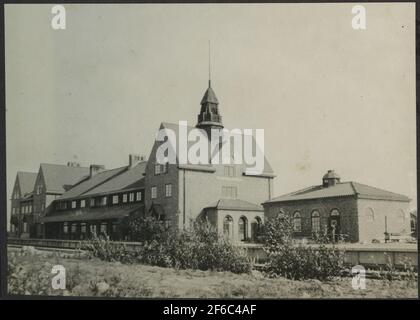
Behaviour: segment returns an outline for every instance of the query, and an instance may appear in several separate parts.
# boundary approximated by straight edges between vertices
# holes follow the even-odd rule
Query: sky
[[[66,5],[66,30],[55,30],[51,28],[52,5],[5,5],[6,111],[7,188],[9,200],[17,171],[38,171],[40,163],[65,164],[69,161],[78,161],[83,165],[104,164],[108,169],[128,164],[128,154],[133,153],[148,155],[161,122],[187,121],[194,126],[200,109],[200,101],[207,87],[208,75],[208,42],[211,41],[212,86],[220,103],[219,108],[226,128],[265,129],[265,153],[275,172],[274,196],[321,183],[323,173],[332,168],[346,181],[356,181],[406,195],[413,199],[411,207],[416,208],[415,5],[408,3],[366,4],[366,30],[353,30],[352,25],[352,3],[340,4],[268,4],[84,5]]]

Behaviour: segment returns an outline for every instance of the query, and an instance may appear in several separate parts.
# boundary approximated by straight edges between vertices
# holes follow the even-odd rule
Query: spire
[[[208,87],[200,103],[201,105],[200,113],[198,116],[198,122],[196,127],[205,129],[208,131],[213,128],[223,128],[222,119],[221,115],[219,113],[218,106],[219,102],[214,91],[211,86],[211,61],[210,40],[209,42],[208,68]]]

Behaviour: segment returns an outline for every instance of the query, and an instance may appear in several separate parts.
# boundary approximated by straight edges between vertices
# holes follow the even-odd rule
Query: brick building
[[[83,239],[93,232],[105,233],[115,239],[122,239],[126,237],[118,226],[124,218],[132,214],[153,215],[162,220],[168,225],[180,229],[189,228],[192,222],[199,218],[209,219],[220,234],[228,237],[235,241],[249,241],[253,239],[264,218],[263,208],[260,204],[271,197],[273,172],[268,162],[264,157],[264,170],[261,174],[250,173],[246,170],[249,166],[242,164],[183,164],[178,162],[161,164],[156,161],[156,152],[163,142],[156,140],[147,161],[131,154],[128,166],[109,170],[105,170],[104,166],[93,165],[88,168],[80,168],[76,177],[73,173],[71,181],[54,181],[55,189],[48,182],[48,170],[42,165],[34,188],[37,198],[43,194],[44,209],[49,208],[36,221],[45,227],[45,235],[40,232],[35,235],[51,238]],[[217,98],[210,83],[202,99],[196,128],[209,134],[211,129],[223,129]],[[178,124],[162,123],[159,129],[171,129],[178,138],[180,128]],[[41,200],[37,199],[33,202],[40,208]],[[187,134],[195,127],[185,127]],[[205,140],[209,147],[211,140]]]
[[[12,191],[11,206],[11,215],[10,232],[13,236],[22,237],[29,237],[29,225],[30,217],[32,213],[33,209],[33,192],[36,179],[38,173],[26,172],[18,172],[16,176],[14,186]]]
[[[113,239],[123,239],[127,236],[117,227],[123,219],[131,214],[142,214],[144,205],[144,175],[146,163],[143,157],[136,155],[129,155],[129,166],[108,170],[102,165],[91,165],[88,175],[59,197],[54,200],[51,212],[42,219],[46,230],[45,238],[76,239],[87,239],[92,233],[109,235]]]
[[[180,163],[178,157],[175,164],[162,165],[157,162],[156,151],[165,142],[155,141],[146,167],[145,182],[145,213],[154,214],[158,216],[169,224],[180,229],[189,228],[192,222],[200,218],[206,218],[211,222],[221,235],[225,235],[234,241],[251,241],[255,234],[255,223],[260,224],[263,218],[263,209],[260,204],[264,201],[271,198],[272,188],[273,171],[268,161],[264,157],[264,171],[259,174],[247,173],[247,164],[215,164],[211,163],[205,164]],[[222,118],[219,112],[219,103],[210,83],[201,101],[201,107],[196,127],[206,133],[204,139],[208,137],[211,129],[223,129]],[[187,126],[183,128],[176,124],[162,123],[159,129],[168,129],[175,133],[176,138],[180,136],[180,130],[184,129],[188,133],[195,128]],[[188,141],[188,148],[194,143]],[[178,151],[179,146],[171,146]],[[211,141],[205,140],[209,147]]]
[[[336,239],[340,233],[345,236],[348,241],[355,242],[370,242],[374,240],[385,241],[385,232],[408,237],[410,234],[409,197],[355,182],[341,182],[339,177],[333,170],[329,170],[323,177],[321,185],[313,186],[271,199],[263,203],[266,218],[272,218],[281,212],[292,216],[295,234],[296,238],[311,238],[315,232],[327,232]]]

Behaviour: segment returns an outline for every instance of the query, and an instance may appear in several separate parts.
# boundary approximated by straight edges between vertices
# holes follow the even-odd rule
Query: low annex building
[[[356,182],[341,182],[340,176],[331,169],[322,177],[322,184],[313,186],[271,199],[263,203],[266,218],[274,218],[280,213],[291,215],[293,219],[294,232],[297,238],[312,238],[315,233],[326,232],[336,239],[341,235],[348,241],[369,243],[374,240],[385,241],[385,233],[410,237],[410,227],[409,198],[405,196]]]

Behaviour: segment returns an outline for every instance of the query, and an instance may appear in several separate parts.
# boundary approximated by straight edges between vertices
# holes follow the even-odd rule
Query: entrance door
[[[329,234],[331,238],[334,242],[337,242],[339,240],[339,236],[341,232],[340,221],[340,215],[338,210],[336,209],[335,209],[331,211],[329,221]]]

